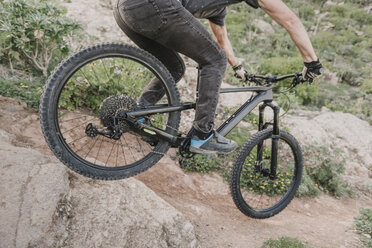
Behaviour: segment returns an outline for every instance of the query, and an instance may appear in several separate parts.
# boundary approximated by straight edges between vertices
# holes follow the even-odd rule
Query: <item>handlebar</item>
[[[302,83],[309,81],[311,83],[312,83],[312,79],[311,81],[303,78],[301,72],[296,72],[296,73],[280,76],[275,75],[273,76],[256,75],[247,73],[245,75],[247,79],[247,81],[250,81],[256,83],[260,85],[263,85],[262,80],[264,80],[266,84],[270,84],[275,83],[282,81],[286,79],[293,78],[292,85],[292,87],[294,87],[299,84]]]

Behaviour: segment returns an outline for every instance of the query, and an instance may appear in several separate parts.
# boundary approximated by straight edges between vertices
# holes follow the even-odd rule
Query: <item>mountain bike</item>
[[[71,169],[80,174],[94,179],[115,180],[133,176],[146,170],[158,162],[166,153],[170,147],[178,148],[183,157],[194,156],[189,150],[189,138],[179,131],[181,111],[195,109],[195,102],[181,102],[174,79],[162,63],[150,54],[140,49],[125,44],[102,44],[87,48],[65,59],[53,72],[46,83],[40,106],[40,120],[43,133],[50,148],[59,160]],[[259,114],[258,131],[240,148],[232,168],[230,184],[232,197],[238,209],[248,216],[255,218],[268,218],[278,213],[286,207],[293,198],[301,182],[303,163],[301,148],[295,138],[287,132],[279,129],[279,107],[273,101],[273,84],[288,78],[293,79],[291,88],[305,81],[298,72],[290,75],[280,76],[266,76],[247,74],[248,79],[254,86],[221,89],[220,94],[243,92],[252,92],[252,96],[216,130],[224,137],[259,104]],[[162,82],[164,97],[154,106],[139,106],[136,101],[150,81],[156,77]],[[269,122],[264,120],[264,112],[266,108],[272,109],[274,118]]]

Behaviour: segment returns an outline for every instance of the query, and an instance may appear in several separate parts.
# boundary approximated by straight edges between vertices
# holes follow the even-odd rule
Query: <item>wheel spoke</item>
[[[115,130],[111,118],[120,110],[130,110],[134,107],[139,96],[157,74],[161,80],[167,79],[167,75],[160,71],[154,71],[157,61],[138,52],[139,57],[126,57],[129,52],[132,56],[135,48],[111,44],[107,45],[92,47],[73,55],[74,59],[66,61],[53,73],[57,74],[46,87],[49,87],[45,97],[49,97],[48,106],[42,106],[46,108],[54,107],[53,111],[47,111],[43,113],[43,117],[48,123],[49,130],[43,129],[49,144],[57,140],[57,144],[66,155],[62,160],[74,164],[73,168],[91,177],[107,178],[111,176],[120,178],[127,176],[156,162],[170,147],[162,142],[152,147],[142,133],[124,120],[119,120],[121,136],[118,140],[108,136]],[[169,124],[170,130],[178,130],[178,121],[166,121],[175,117],[179,118],[180,112],[172,112],[168,113],[159,113],[155,118],[158,123],[153,123],[165,130]],[[170,107],[170,99],[175,94],[174,87],[165,87],[166,94],[160,101]],[[168,82],[163,81],[162,84],[169,86]],[[87,130],[88,124],[92,124],[91,128]],[[53,134],[51,130],[57,130]],[[107,173],[110,169],[113,173]]]
[[[95,139],[95,140],[88,152],[85,156],[84,158],[85,160],[95,145],[98,140],[99,139]]]
[[[232,193],[234,201],[240,210],[247,215],[256,218],[268,218],[278,213],[292,200],[301,180],[301,173],[299,173],[298,168],[302,168],[302,164],[295,162],[301,160],[297,157],[301,151],[294,152],[298,145],[292,137],[288,138],[288,134],[282,134],[285,138],[280,137],[277,160],[278,158],[277,174],[275,178],[270,178],[271,168],[271,139],[272,129],[267,129],[258,133],[244,146],[240,152],[243,156],[237,161],[232,173]],[[259,168],[255,168],[260,154],[260,148],[263,155]],[[237,175],[240,179],[237,181]],[[240,167],[236,167],[240,164]]]
[[[94,163],[96,163],[99,153],[101,149],[102,144],[104,140],[102,138],[101,141],[96,157]]]
[[[127,165],[126,157],[123,146],[121,139],[120,138],[120,142],[122,150],[124,157],[125,162]]]
[[[68,130],[61,133],[63,134],[67,133],[77,128],[85,125],[94,119],[96,118],[91,118],[93,119],[88,120],[87,123],[84,123],[83,123]]]
[[[112,153],[113,149],[115,145],[115,143],[113,142],[111,150],[109,155],[106,161],[105,166],[106,166],[109,159]]]

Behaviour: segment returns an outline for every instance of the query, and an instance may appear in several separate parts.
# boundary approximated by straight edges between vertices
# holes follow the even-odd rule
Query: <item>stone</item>
[[[15,137],[0,129],[0,242],[2,247],[107,247],[199,247],[192,224],[177,210],[158,196],[143,183],[133,178],[119,181],[98,181],[75,174],[69,170],[56,159],[42,154],[37,151],[27,148],[17,147],[12,144]]]

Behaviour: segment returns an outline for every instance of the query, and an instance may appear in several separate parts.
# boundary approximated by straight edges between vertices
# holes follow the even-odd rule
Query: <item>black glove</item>
[[[310,83],[313,82],[313,79],[320,75],[324,72],[324,69],[322,65],[319,61],[319,58],[317,61],[309,62],[304,62],[304,67],[302,73],[303,78],[307,80],[309,80]]]

